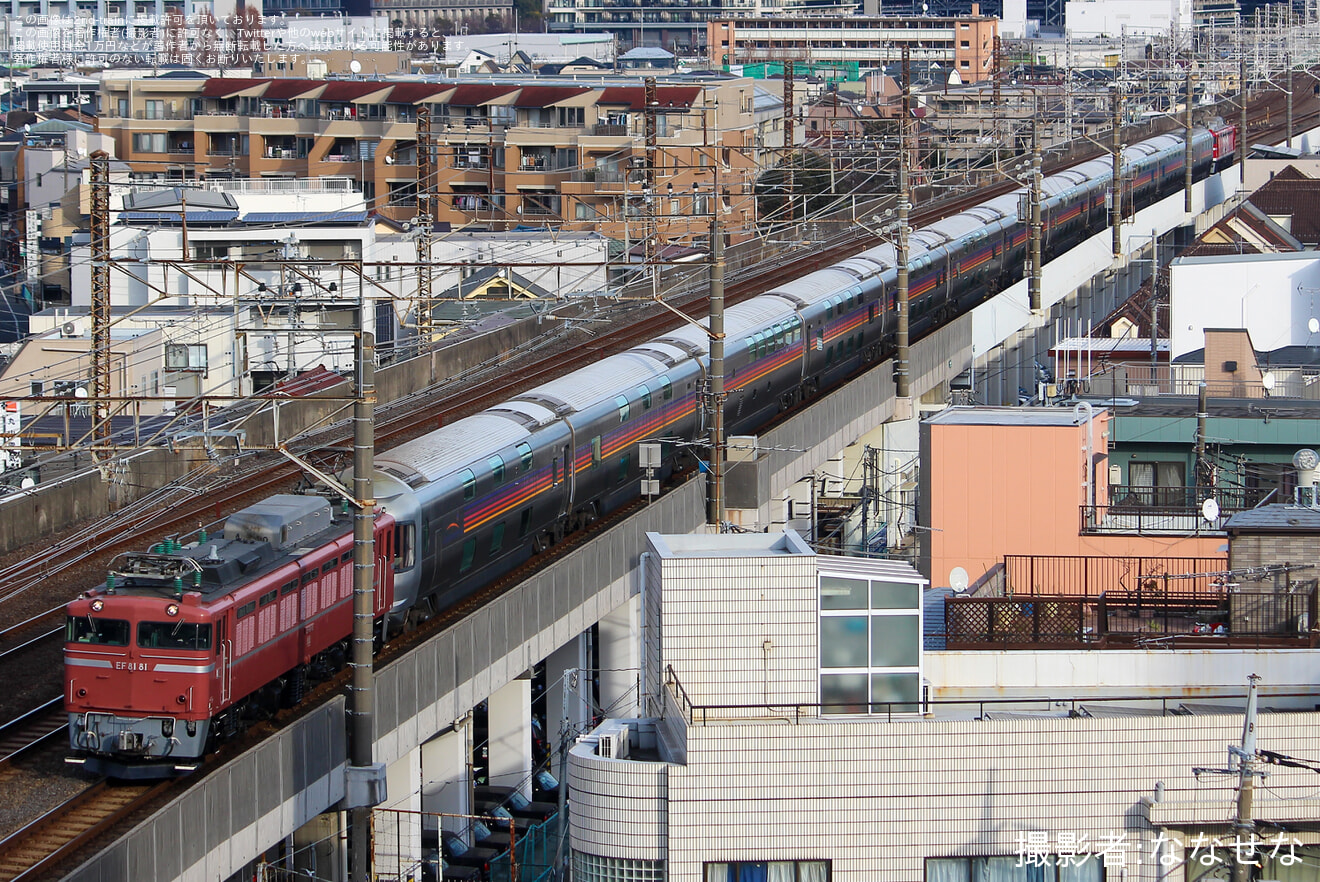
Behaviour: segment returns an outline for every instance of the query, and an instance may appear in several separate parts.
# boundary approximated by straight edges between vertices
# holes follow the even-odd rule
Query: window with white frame
[[[922,622],[921,624],[921,584],[823,573],[820,577],[819,636],[819,675],[822,714],[915,713],[920,711]]]

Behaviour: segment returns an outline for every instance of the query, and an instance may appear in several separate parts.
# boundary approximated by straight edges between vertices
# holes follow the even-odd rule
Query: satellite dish
[[[969,583],[969,577],[967,572],[962,566],[956,566],[950,571],[949,578],[949,585],[954,591],[959,592],[966,590]]]
[[[1207,522],[1212,523],[1218,520],[1220,513],[1220,508],[1217,502],[1214,498],[1206,498],[1201,505],[1201,512],[1202,516]]]
[[[1312,316],[1308,321],[1308,331],[1313,334],[1319,332],[1320,332],[1320,319]]]
[[[1295,453],[1292,459],[1293,466],[1300,471],[1308,471],[1315,470],[1320,464],[1320,455],[1314,449],[1306,448],[1302,448]]]
[[[351,73],[355,75],[361,72],[362,68],[362,64],[355,59],[350,61],[349,68]]]
[[[1262,385],[1267,391],[1272,390],[1275,386],[1275,376],[1270,372],[1266,372],[1262,377]]]
[[[35,480],[30,477],[26,477],[21,480],[20,485],[20,490],[28,490],[34,488],[36,484]]]

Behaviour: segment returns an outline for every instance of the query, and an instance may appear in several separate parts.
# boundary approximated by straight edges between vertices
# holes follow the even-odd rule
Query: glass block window
[[[922,626],[921,622],[921,584],[870,579],[862,576],[822,573],[819,582],[819,687],[823,715],[913,713],[920,712]]]
[[[573,850],[573,879],[577,882],[664,882],[664,861],[640,860],[603,857]]]

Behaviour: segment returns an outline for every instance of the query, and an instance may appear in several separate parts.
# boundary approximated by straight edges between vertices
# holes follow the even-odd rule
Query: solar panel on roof
[[[242,222],[248,224],[273,224],[290,223],[313,224],[344,224],[359,223],[367,219],[367,211],[349,212],[249,212],[242,217]]]

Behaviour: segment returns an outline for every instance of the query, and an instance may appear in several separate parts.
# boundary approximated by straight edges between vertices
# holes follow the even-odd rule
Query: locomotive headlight
[[[177,615],[179,612],[179,605],[171,603],[166,607],[166,611],[167,615],[172,617]]]
[[[162,737],[169,738],[173,736],[174,728],[174,722],[173,718],[167,718],[162,721],[161,727]]]
[[[93,612],[99,612],[103,609],[104,605],[103,600],[98,599],[93,601],[90,606]]]

